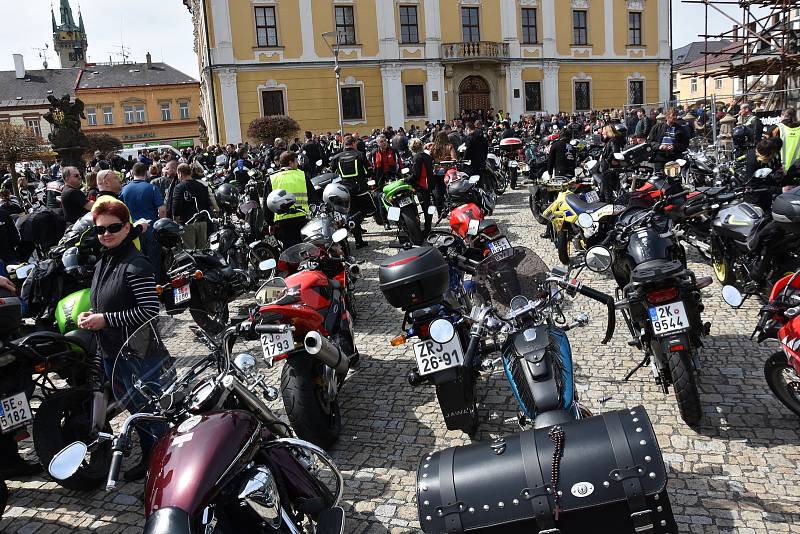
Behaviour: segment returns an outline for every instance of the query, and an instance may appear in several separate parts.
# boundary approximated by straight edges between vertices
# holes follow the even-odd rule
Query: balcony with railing
[[[441,56],[443,60],[448,61],[492,60],[497,61],[509,59],[510,55],[509,47],[508,43],[484,41],[477,41],[474,42],[443,43],[441,46]]]

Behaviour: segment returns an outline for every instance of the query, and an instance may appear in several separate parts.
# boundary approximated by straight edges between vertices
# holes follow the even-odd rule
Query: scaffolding
[[[698,71],[683,72],[706,80],[710,78],[732,78],[741,80],[741,90],[737,100],[741,102],[750,94],[757,93],[765,95],[767,101],[761,103],[765,109],[782,109],[800,100],[800,24],[798,0],[681,0],[687,4],[699,4],[705,7],[705,32],[699,36],[706,42],[702,60],[693,64]],[[715,17],[719,15],[731,21],[732,26],[730,30],[716,34],[709,34],[708,25],[710,10]],[[708,40],[729,40],[732,44],[718,51],[709,51]],[[742,15],[738,20],[724,11],[721,6],[739,6]],[[772,76],[776,77],[772,83],[766,83]]]

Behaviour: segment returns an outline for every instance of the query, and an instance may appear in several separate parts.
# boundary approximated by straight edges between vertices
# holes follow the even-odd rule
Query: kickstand
[[[641,362],[630,371],[626,375],[622,381],[626,382],[639,370],[646,365],[649,361],[649,355],[645,354],[645,355]]]

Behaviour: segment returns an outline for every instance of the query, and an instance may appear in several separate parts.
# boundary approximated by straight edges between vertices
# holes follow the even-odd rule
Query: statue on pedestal
[[[58,99],[51,95],[47,97],[50,104],[50,111],[43,116],[52,126],[52,131],[48,137],[53,149],[58,155],[63,165],[73,166],[83,170],[84,164],[82,156],[88,142],[86,136],[81,130],[81,119],[85,119],[84,110],[84,104],[79,98],[72,102],[69,95],[65,95]]]

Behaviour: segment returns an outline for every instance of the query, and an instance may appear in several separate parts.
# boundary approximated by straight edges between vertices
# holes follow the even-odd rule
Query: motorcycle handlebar
[[[568,291],[573,291],[606,305],[608,313],[607,326],[606,332],[601,344],[607,344],[613,336],[615,330],[616,320],[616,315],[615,302],[613,297],[602,292],[594,289],[579,282],[571,283],[560,279],[557,284]]]
[[[470,339],[466,353],[465,358],[467,365],[470,365],[475,356],[477,352],[480,339],[480,335],[472,335]]]
[[[116,487],[117,480],[121,466],[123,458],[123,450],[114,450],[112,457],[107,479],[106,486],[106,490],[109,491]]]

